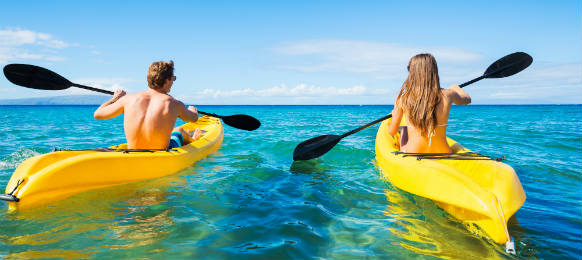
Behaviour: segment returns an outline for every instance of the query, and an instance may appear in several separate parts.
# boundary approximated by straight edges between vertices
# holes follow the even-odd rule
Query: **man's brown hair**
[[[171,80],[171,77],[174,76],[174,64],[172,60],[168,62],[161,61],[153,62],[150,66],[148,70],[147,79],[149,88],[157,90],[163,88],[166,79]]]

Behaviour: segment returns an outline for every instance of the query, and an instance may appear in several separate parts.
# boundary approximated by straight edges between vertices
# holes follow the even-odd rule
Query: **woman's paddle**
[[[62,90],[71,87],[76,87],[107,94],[113,95],[113,92],[105,90],[82,85],[71,82],[65,78],[54,72],[44,68],[32,65],[22,64],[10,64],[5,66],[3,70],[6,77],[9,81],[17,85],[29,88],[47,90]],[[222,116],[211,113],[207,113],[199,110],[198,113],[222,119],[224,123],[235,128],[251,131],[259,128],[261,124],[259,120],[251,116],[239,114],[228,116]]]
[[[296,146],[293,155],[293,160],[307,160],[319,157],[331,150],[339,141],[345,137],[353,134],[382,121],[392,117],[392,113],[386,116],[353,130],[340,135],[323,135],[305,141]],[[460,85],[461,88],[485,78],[501,78],[513,75],[525,69],[531,64],[533,60],[531,56],[523,52],[517,52],[508,55],[498,60],[489,66],[483,75]]]

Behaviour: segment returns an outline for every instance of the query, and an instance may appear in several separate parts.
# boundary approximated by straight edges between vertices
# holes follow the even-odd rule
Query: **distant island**
[[[100,105],[106,101],[111,98],[109,96],[101,95],[74,95],[70,96],[64,96],[42,97],[34,98],[12,99],[0,99],[0,105]]]

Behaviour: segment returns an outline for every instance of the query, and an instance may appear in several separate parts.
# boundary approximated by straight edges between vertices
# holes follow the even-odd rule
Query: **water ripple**
[[[78,194],[68,199],[32,210],[17,212],[0,211],[0,258],[56,258],[79,259],[93,258],[216,259],[516,259],[504,253],[503,247],[475,234],[475,226],[466,226],[443,211],[432,201],[401,191],[383,180],[376,165],[374,149],[377,125],[345,138],[324,157],[308,161],[292,162],[292,151],[299,142],[322,134],[342,134],[391,112],[392,106],[209,106],[202,109],[220,114],[249,114],[261,119],[262,127],[254,132],[241,131],[226,126],[223,145],[218,152],[175,174],[161,178]],[[515,239],[519,259],[575,259],[582,255],[579,246],[582,242],[582,191],[582,116],[580,106],[455,106],[451,112],[447,134],[474,151],[494,157],[507,156],[506,162],[515,169],[528,196],[525,204],[509,222],[510,233]],[[85,148],[104,147],[123,142],[122,118],[100,121],[92,119],[93,107],[9,107],[0,107],[0,185],[6,185],[12,172],[22,161],[35,155],[49,152],[54,148]]]

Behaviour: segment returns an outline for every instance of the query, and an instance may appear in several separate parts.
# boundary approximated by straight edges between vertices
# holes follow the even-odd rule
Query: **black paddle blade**
[[[47,90],[59,90],[66,89],[73,85],[70,81],[59,75],[47,69],[33,65],[23,64],[10,64],[5,66],[3,70],[6,77],[9,81],[17,85],[29,88]]]
[[[316,158],[326,153],[334,147],[342,138],[341,136],[337,135],[322,135],[305,141],[296,146],[293,155],[293,160],[308,160]]]
[[[251,131],[252,131],[260,127],[261,125],[260,121],[253,117],[248,115],[238,114],[234,115],[221,117],[224,123],[232,127],[244,130]]]
[[[503,57],[492,64],[488,67],[484,74],[484,77],[489,78],[501,78],[510,76],[522,71],[526,68],[533,62],[533,58],[529,55],[523,52],[516,52]]]

